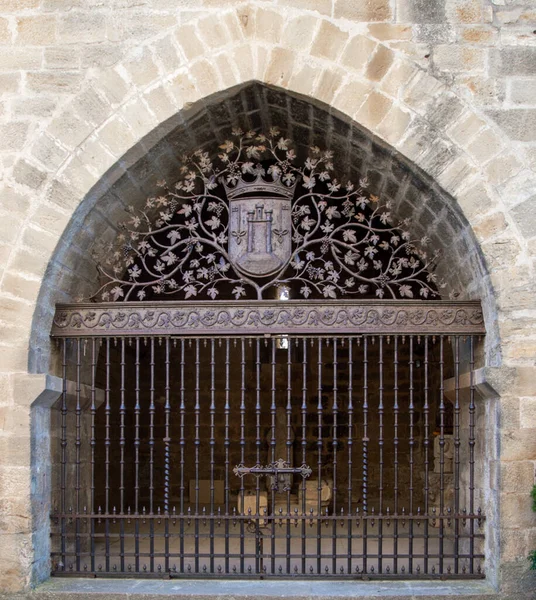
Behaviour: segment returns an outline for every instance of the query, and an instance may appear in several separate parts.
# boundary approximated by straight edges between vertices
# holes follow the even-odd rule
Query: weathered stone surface
[[[512,214],[517,225],[524,236],[528,238],[536,237],[536,195],[518,205],[512,210]]]
[[[509,47],[501,49],[493,49],[490,53],[490,71],[493,76],[525,76],[536,75],[536,48],[528,47]]]
[[[332,60],[334,60],[338,57],[348,38],[348,34],[327,21],[322,21],[320,28],[314,40],[311,52],[313,55]]]
[[[488,111],[488,113],[501,128],[514,140],[527,142],[536,141],[536,109],[525,109],[509,109]]]

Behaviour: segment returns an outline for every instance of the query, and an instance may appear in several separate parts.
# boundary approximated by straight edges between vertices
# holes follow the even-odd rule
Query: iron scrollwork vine
[[[184,157],[180,180],[173,187],[161,181],[162,195],[148,198],[143,209],[128,207],[129,217],[115,243],[106,249],[106,257],[97,265],[104,282],[93,298],[98,301],[142,300],[157,296],[173,296],[180,299],[202,298],[214,300],[227,296],[237,299],[274,297],[273,288],[292,285],[300,297],[307,298],[375,297],[379,299],[419,298],[430,299],[439,297],[438,289],[444,285],[433,272],[439,253],[427,251],[428,239],[411,239],[408,219],[393,226],[389,203],[368,192],[367,179],[343,184],[334,177],[333,153],[312,146],[309,157],[300,166],[290,140],[284,138],[276,128],[267,135],[234,130],[232,139],[224,141],[216,158],[201,150]],[[257,273],[241,267],[237,257],[245,255],[247,243],[252,247],[252,232],[243,227],[245,217],[233,224],[230,206],[232,197],[249,192],[248,224],[268,226],[267,256],[272,260],[270,269]],[[276,219],[271,208],[275,197],[288,199],[288,215]],[[264,203],[255,203],[254,192],[270,196]]]

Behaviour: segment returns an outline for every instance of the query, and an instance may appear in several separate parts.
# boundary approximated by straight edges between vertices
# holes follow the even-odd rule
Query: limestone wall
[[[95,232],[82,226],[86,214],[99,198],[155,145],[170,128],[165,121],[190,122],[203,99],[253,79],[331,106],[333,110],[365,128],[431,178],[472,228],[464,255],[482,253],[485,270],[474,274],[474,288],[484,300],[488,330],[494,332],[488,345],[486,378],[500,398],[489,406],[490,434],[500,449],[500,459],[490,456],[490,504],[495,511],[489,530],[489,579],[502,587],[503,593],[534,589],[534,576],[528,575],[526,555],[536,544],[536,517],[530,510],[529,491],[533,484],[536,459],[536,301],[534,271],[536,239],[536,8],[531,0],[292,0],[239,2],[222,0],[0,0],[0,172],[0,391],[0,587],[9,592],[47,576],[46,502],[30,504],[48,486],[42,448],[48,443],[30,429],[48,421],[41,411],[54,397],[43,367],[28,369],[29,353],[39,351],[40,338],[31,337],[33,317],[46,330],[53,300],[36,312],[40,290],[52,274],[65,299],[74,298],[77,266],[86,258]],[[70,248],[72,237],[60,239],[67,226],[89,242]],[[58,251],[70,256],[71,264],[47,268]]]

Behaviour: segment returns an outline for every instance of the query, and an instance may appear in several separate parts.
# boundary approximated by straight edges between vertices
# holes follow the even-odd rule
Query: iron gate
[[[54,444],[56,496],[52,532],[54,575],[205,577],[337,577],[341,578],[406,577],[483,577],[483,519],[479,504],[481,482],[474,456],[484,453],[485,436],[476,429],[483,420],[483,409],[475,400],[475,349],[483,331],[480,307],[473,303],[343,303],[326,310],[316,303],[289,302],[248,311],[247,304],[224,307],[172,305],[95,305],[58,307],[53,334],[58,340],[64,390],[56,406]],[[241,334],[229,335],[231,326]]]

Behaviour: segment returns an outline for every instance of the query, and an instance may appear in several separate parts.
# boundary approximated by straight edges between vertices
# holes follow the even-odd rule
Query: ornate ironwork
[[[147,302],[58,305],[53,322],[52,337],[135,335],[177,335],[192,334],[196,335],[249,334],[269,333],[276,334],[317,334],[323,329],[332,333],[462,333],[485,334],[482,310],[479,302],[373,301],[331,301],[328,306],[324,301],[306,301],[218,302]]]
[[[216,158],[201,150],[183,157],[182,177],[173,187],[161,181],[162,195],[148,198],[142,210],[129,206],[130,219],[121,225],[122,230],[115,244],[105,248],[105,256],[98,267],[104,281],[93,299],[100,301],[141,300],[172,295],[179,299],[274,298],[274,287],[293,286],[293,297],[334,299],[346,296],[431,299],[439,297],[438,289],[444,285],[433,272],[439,252],[428,251],[429,238],[411,239],[409,219],[393,225],[390,204],[367,191],[367,180],[341,182],[334,178],[333,152],[312,147],[308,158],[300,165],[290,140],[283,138],[277,129],[271,129],[268,135],[234,130],[232,139],[224,142]]]
[[[289,463],[281,458],[276,461],[265,466],[257,464],[252,467],[247,467],[242,464],[240,464],[234,467],[233,472],[235,475],[241,478],[250,474],[259,477],[265,475],[272,475],[276,481],[279,475],[298,474],[304,479],[308,478],[312,474],[312,470],[308,465],[304,464],[299,467],[291,467]]]

